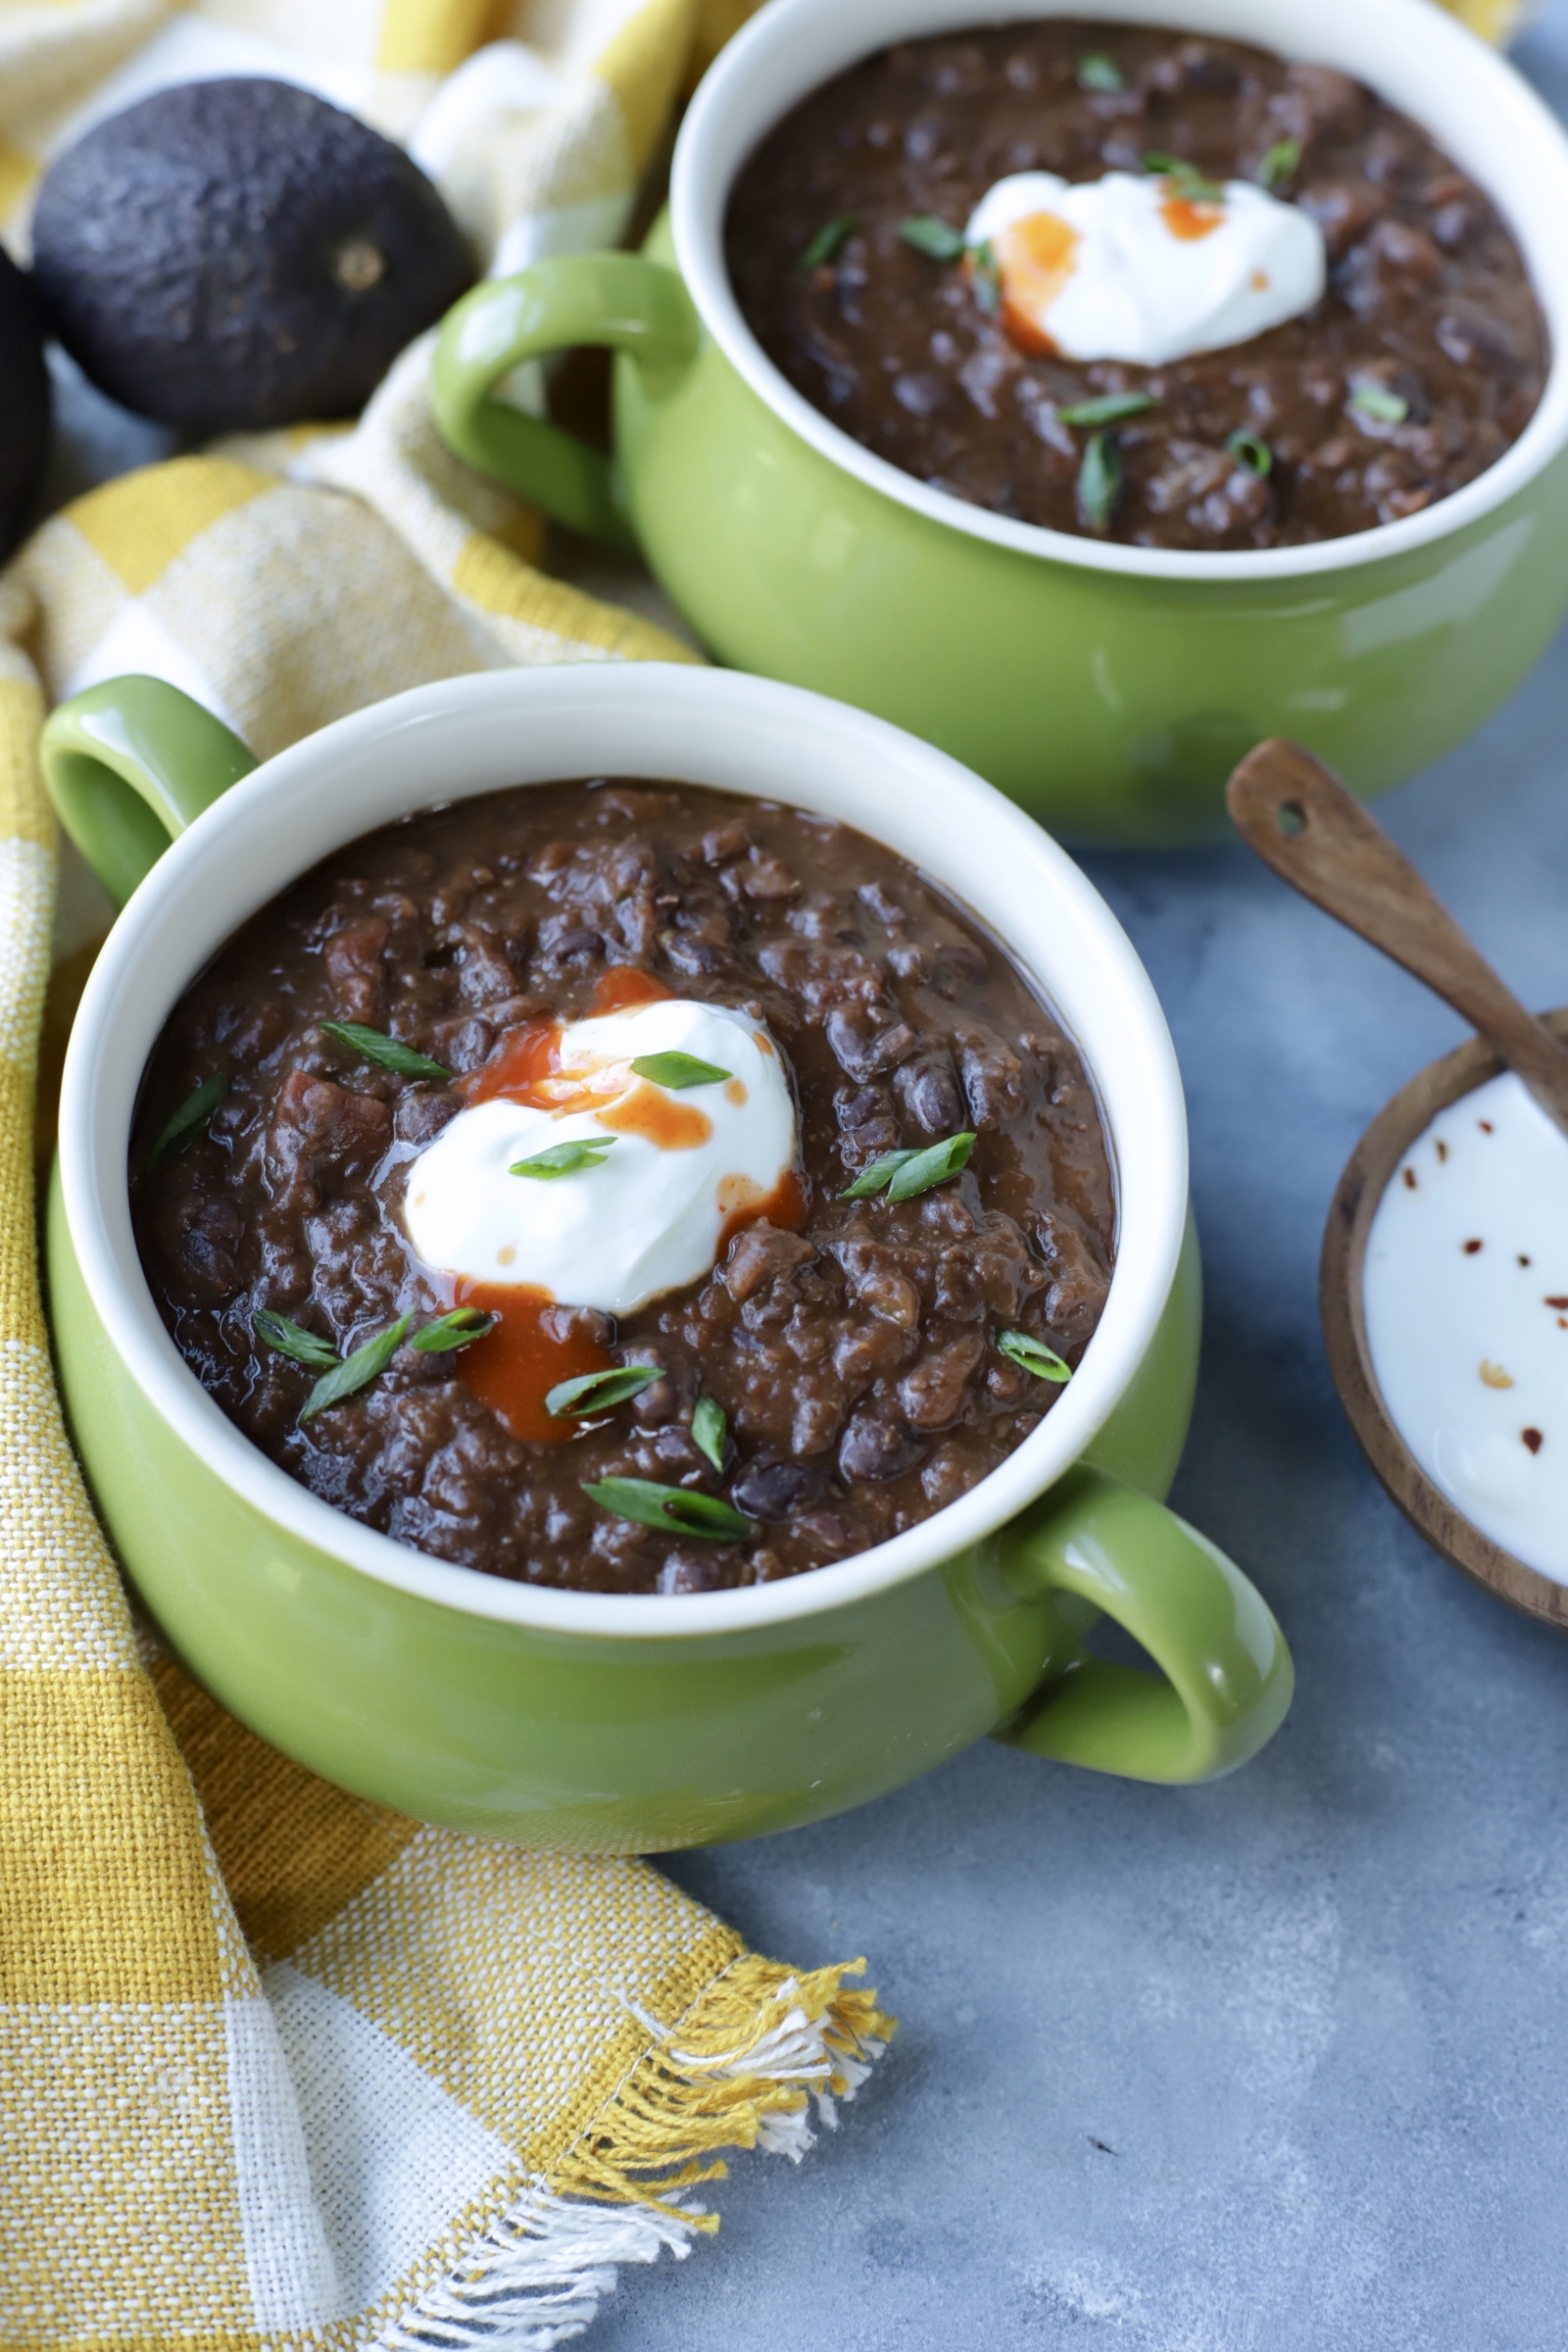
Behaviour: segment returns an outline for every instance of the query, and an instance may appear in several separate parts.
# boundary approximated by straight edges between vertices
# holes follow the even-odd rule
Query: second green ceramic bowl
[[[1568,371],[1559,359],[1529,429],[1489,472],[1426,512],[1358,536],[1309,547],[1218,556],[1125,547],[1019,524],[938,491],[868,453],[802,398],[764,356],[738,313],[724,267],[722,230],[729,186],[757,140],[806,92],[887,40],[997,19],[996,0],[772,0],[719,58],[690,108],[675,154],[671,211],[641,255],[588,255],[546,261],[466,296],[444,326],[434,371],[435,416],[452,448],[574,527],[641,548],[680,611],[723,662],[852,700],[947,749],[1068,839],[1158,846],[1220,828],[1224,777],[1253,742],[1276,733],[1304,742],[1368,796],[1402,780],[1467,737],[1523,679],[1568,609]],[[1071,13],[1194,26],[1345,68],[1418,120],[1497,201],[1521,243],[1558,353],[1568,347],[1568,140],[1514,70],[1425,0],[1122,0],[1102,11],[1074,2]],[[507,402],[503,387],[518,365],[578,343],[617,349],[614,465]],[[1036,0],[1012,14],[1059,13]]]

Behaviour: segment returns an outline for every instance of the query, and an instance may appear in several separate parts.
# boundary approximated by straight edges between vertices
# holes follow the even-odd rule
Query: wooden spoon
[[[1234,769],[1225,796],[1233,822],[1254,852],[1293,887],[1396,961],[1445,999],[1511,1067],[1560,1131],[1568,1136],[1568,1050],[1514,996],[1361,803],[1309,752],[1289,740],[1270,739],[1259,745]]]
[[[1480,1032],[1480,1036],[1416,1074],[1363,1134],[1340,1180],[1326,1225],[1319,1271],[1320,1311],[1331,1372],[1357,1440],[1387,1491],[1422,1536],[1452,1565],[1517,1609],[1568,1634],[1568,1588],[1520,1560],[1478,1530],[1434,1484],[1411,1453],[1378,1388],[1363,1312],[1365,1253],[1376,1210],[1409,1148],[1438,1114],[1509,1064],[1561,1130],[1568,1125],[1568,1011],[1538,1021],[1512,995],[1373,818],[1321,762],[1299,746],[1277,739],[1259,745],[1236,769],[1226,790],[1230,814],[1250,846],[1289,883],[1429,984]]]

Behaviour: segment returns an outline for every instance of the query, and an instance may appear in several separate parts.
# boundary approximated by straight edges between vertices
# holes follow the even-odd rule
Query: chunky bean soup
[[[1073,1045],[997,942],[907,862],[840,823],[705,789],[602,779],[506,791],[390,824],[331,858],[244,926],[176,1005],[149,1064],[131,1149],[132,1214],[147,1279],[179,1351],[230,1418],[277,1464],[339,1509],[434,1556],[516,1580],[609,1592],[693,1592],[778,1579],[845,1557],[913,1525],[971,1488],[1025,1439],[1062,1392],[1100,1318],[1112,1265],[1116,1193],[1092,1083]]]
[[[1483,472],[1518,438],[1540,401],[1548,362],[1546,332],[1519,250],[1487,194],[1415,124],[1347,74],[1233,41],[1155,27],[1050,19],[913,40],[867,58],[794,108],[741,172],[726,224],[729,268],[742,311],[768,356],[808,399],[870,450],[935,487],[1022,521],[1152,547],[1202,550],[1260,549],[1337,538],[1416,514]]]

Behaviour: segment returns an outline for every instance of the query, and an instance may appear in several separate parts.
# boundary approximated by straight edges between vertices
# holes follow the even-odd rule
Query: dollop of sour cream
[[[1172,177],[1112,172],[1095,180],[1072,184],[1050,172],[1034,172],[1005,176],[990,188],[969,220],[965,240],[972,257],[988,246],[1000,276],[1003,324],[1027,349],[1081,362],[1111,361],[1153,367],[1239,343],[1308,311],[1322,296],[1326,281],[1326,249],[1321,229],[1308,214],[1250,182],[1232,180],[1212,197],[1194,196]]]
[[[545,1024],[515,1033],[471,1088],[476,1095],[412,1162],[403,1212],[411,1244],[424,1263],[462,1281],[543,1292],[556,1300],[622,1315],[710,1270],[728,1228],[774,1203],[798,1157],[795,1106],[781,1057],[764,1028],[737,1011],[693,1001],[667,998],[562,1024]],[[631,1064],[667,1054],[683,1055],[724,1073],[697,1083],[662,1083]],[[563,1173],[515,1176],[514,1164],[569,1145],[594,1146]]]
[[[1493,1541],[1549,1578],[1568,1584],[1568,1142],[1510,1072],[1466,1095],[1437,1117],[1409,1150],[1378,1205],[1368,1237],[1362,1283],[1370,1359],[1387,1407],[1416,1461],[1460,1512]]]

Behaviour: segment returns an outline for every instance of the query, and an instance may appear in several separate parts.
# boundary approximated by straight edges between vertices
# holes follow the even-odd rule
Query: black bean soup
[[[1104,1129],[1080,1056],[994,939],[897,856],[839,823],[707,789],[600,780],[501,792],[382,828],[327,860],[240,930],[177,1004],[150,1060],[130,1152],[134,1224],[146,1276],[177,1348],[224,1411],[275,1463],[341,1510],[434,1556],[515,1580],[608,1592],[693,1592],[781,1579],[850,1555],[915,1524],[973,1487],[1036,1428],[1096,1329],[1112,1265],[1116,1199]],[[420,1151],[550,1023],[668,995],[743,1010],[776,1041],[796,1094],[801,1158],[783,1195],[731,1233],[711,1273],[623,1318],[496,1289],[463,1322],[450,1279],[416,1259],[400,1212]],[[564,1378],[639,1365],[646,1385],[593,1417],[541,1418],[540,1398]],[[705,1499],[706,1525],[624,1515],[617,1479]],[[887,1155],[931,1153],[920,1191],[890,1200]],[[348,1391],[311,1410],[323,1379]]]
[[[870,57],[804,100],[765,139],[739,176],[727,220],[727,259],[741,309],[764,349],[802,394],[867,448],[924,481],[1024,522],[1169,549],[1263,549],[1333,539],[1414,514],[1485,471],[1521,434],[1543,395],[1548,336],[1518,249],[1486,194],[1408,120],[1345,74],[1232,41],[1160,28],[1050,19],[910,41]],[[1328,291],[1307,313],[1239,345],[1151,368],[1109,361],[1081,365],[1019,347],[997,313],[995,295],[961,256],[920,250],[900,232],[911,220],[961,232],[980,197],[1003,176],[1039,169],[1075,182],[1163,167],[1171,161],[1211,183],[1249,178],[1313,215],[1327,240]],[[1111,395],[1151,395],[1152,405],[1104,429],[1062,414]]]

